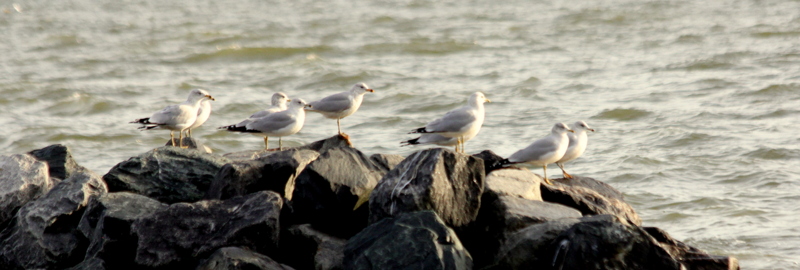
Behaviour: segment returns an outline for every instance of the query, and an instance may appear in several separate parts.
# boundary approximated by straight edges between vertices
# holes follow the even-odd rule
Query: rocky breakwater
[[[471,156],[439,148],[421,150],[406,157],[378,154],[368,156],[352,146],[348,139],[336,136],[301,147],[279,151],[248,151],[216,155],[203,150],[160,147],[119,163],[101,177],[76,163],[65,146],[55,145],[23,154],[0,156],[0,269],[677,269],[739,269],[736,258],[711,255],[672,238],[662,229],[642,226],[641,220],[619,191],[592,178],[555,179],[553,186],[544,184],[541,178],[528,170],[516,168],[495,169],[492,165],[502,158],[487,150]]]

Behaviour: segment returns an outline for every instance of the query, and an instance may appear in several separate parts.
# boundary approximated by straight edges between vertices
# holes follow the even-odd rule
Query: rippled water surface
[[[217,153],[263,148],[263,141],[256,137],[216,131],[215,126],[234,123],[267,106],[270,95],[277,90],[309,101],[347,89],[356,82],[365,82],[377,91],[367,95],[360,111],[342,121],[344,131],[350,134],[356,146],[366,153],[410,154],[421,147],[399,147],[399,142],[413,137],[405,133],[464,103],[471,92],[482,91],[494,102],[486,105],[486,122],[480,134],[466,144],[468,152],[490,149],[505,157],[548,133],[553,123],[584,120],[597,129],[584,156],[566,166],[570,172],[603,180],[623,191],[648,226],[660,227],[688,243],[714,254],[736,256],[744,269],[800,269],[800,134],[800,2],[775,0],[671,1],[610,0],[606,1],[253,1],[34,1],[0,2],[0,50],[0,146],[3,154],[20,153],[58,143],[70,146],[77,161],[102,175],[119,162],[163,144],[169,139],[166,131],[141,132],[128,122],[185,99],[190,88],[207,88],[217,99],[211,119],[194,134]],[[285,145],[302,145],[336,133],[335,121],[310,113],[302,133],[284,138]]]

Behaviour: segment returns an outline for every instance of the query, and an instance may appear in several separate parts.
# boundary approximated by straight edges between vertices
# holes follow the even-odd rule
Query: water
[[[405,133],[464,103],[471,92],[482,91],[495,102],[486,105],[486,122],[480,134],[466,145],[469,153],[490,149],[505,157],[547,133],[554,122],[584,120],[597,129],[584,156],[566,166],[571,173],[603,180],[622,191],[648,226],[661,227],[679,239],[714,254],[736,256],[744,269],[797,269],[800,256],[799,204],[800,140],[800,16],[800,2],[771,0],[679,1],[610,0],[606,1],[260,1],[36,1],[0,2],[0,113],[0,146],[3,154],[21,153],[58,143],[71,147],[77,162],[103,175],[117,163],[166,143],[166,131],[141,132],[128,122],[185,99],[190,88],[206,87],[217,99],[211,119],[194,134],[217,153],[261,148],[264,142],[256,137],[216,131],[215,127],[236,122],[265,106],[275,90],[311,101],[364,81],[377,91],[366,95],[361,110],[341,122],[357,147],[366,153],[410,154],[421,147],[399,147],[399,142],[413,137]],[[286,145],[300,145],[331,136],[336,132],[335,121],[311,113],[302,132],[284,139]]]

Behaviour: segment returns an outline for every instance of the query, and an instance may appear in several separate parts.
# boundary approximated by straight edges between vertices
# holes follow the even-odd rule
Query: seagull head
[[[593,128],[589,127],[587,123],[583,121],[578,121],[574,123],[573,122],[572,129],[575,130],[577,132],[584,131],[582,130],[590,131],[594,132],[595,130]]]
[[[190,91],[189,100],[194,100],[194,101],[198,100],[207,99],[214,101],[215,101],[215,98],[210,95],[207,90],[197,88]]]
[[[552,133],[556,134],[560,134],[568,132],[572,132],[574,133],[575,131],[569,128],[566,124],[562,123],[556,123],[553,127],[551,131]]]
[[[470,96],[469,103],[472,104],[482,104],[487,102],[491,103],[491,101],[487,98],[485,96],[482,92],[475,92]]]
[[[364,83],[357,83],[350,89],[351,93],[357,94],[369,92],[374,92],[374,90],[370,88]]]
[[[300,98],[296,98],[290,102],[289,105],[290,108],[309,108],[312,106],[308,104],[302,99]]]
[[[286,94],[281,92],[276,92],[278,93],[273,94],[271,100],[271,104],[274,106],[278,106],[285,107],[286,103],[291,101]]]

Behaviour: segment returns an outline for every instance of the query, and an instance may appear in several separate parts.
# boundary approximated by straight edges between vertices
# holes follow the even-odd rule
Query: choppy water
[[[661,227],[679,239],[715,254],[736,256],[744,269],[800,269],[800,186],[800,134],[800,2],[771,0],[677,1],[610,0],[606,1],[260,1],[35,1],[0,2],[0,126],[2,154],[20,153],[58,143],[71,147],[77,161],[102,175],[115,164],[167,142],[168,132],[139,132],[129,121],[185,99],[190,88],[204,87],[217,98],[211,119],[194,135],[219,153],[261,148],[264,142],[256,137],[217,132],[213,127],[233,123],[265,107],[272,92],[279,91],[311,101],[349,88],[355,82],[365,82],[378,92],[367,95],[360,111],[343,120],[343,129],[350,134],[356,146],[367,153],[408,154],[421,148],[398,147],[400,141],[413,137],[404,133],[464,103],[471,92],[483,91],[495,102],[487,105],[487,120],[481,133],[466,145],[469,153],[488,148],[505,157],[548,132],[553,123],[585,120],[599,131],[590,135],[589,151],[566,167],[573,173],[598,178],[623,191],[647,225]],[[301,145],[335,134],[335,122],[311,113],[301,134],[285,138],[285,144]]]

